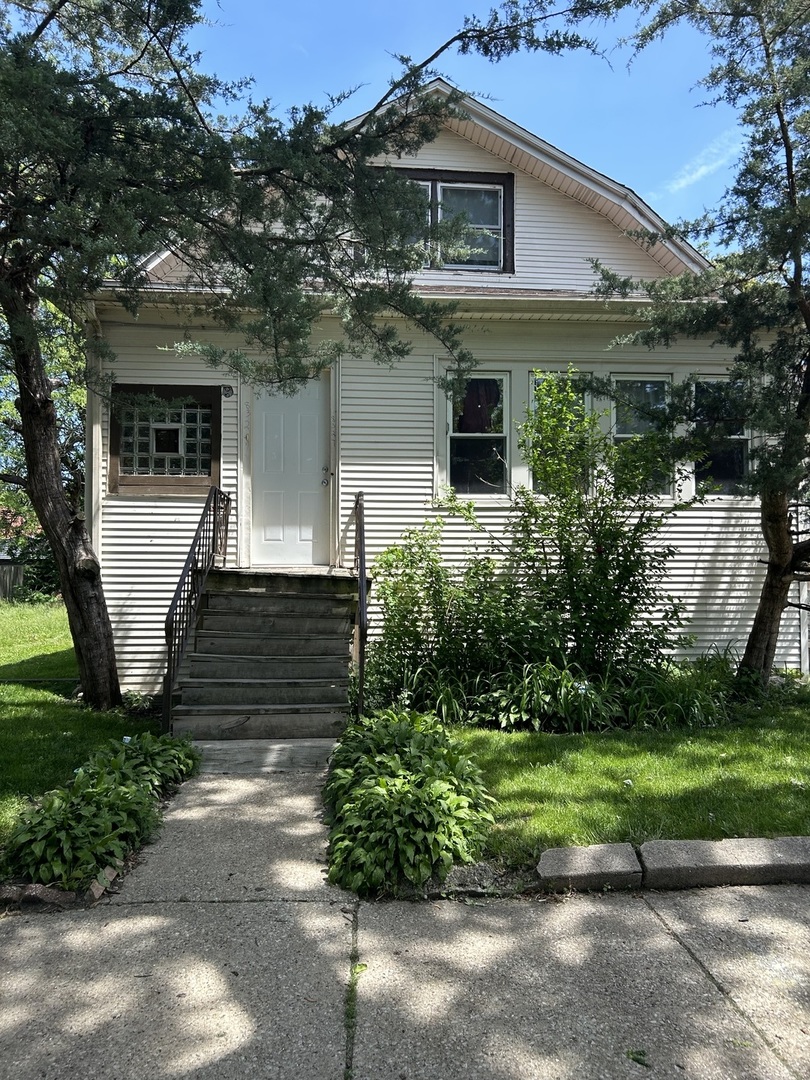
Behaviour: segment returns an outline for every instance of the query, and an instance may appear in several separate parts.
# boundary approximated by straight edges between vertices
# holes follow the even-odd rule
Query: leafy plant
[[[493,803],[483,788],[480,771],[433,716],[390,710],[352,723],[334,753],[324,795],[331,824],[329,861],[331,882],[361,893],[395,891],[405,883],[420,887],[432,876],[442,879],[455,862],[473,862],[492,820],[488,807]]]
[[[507,544],[491,535],[489,553],[473,552],[460,568],[446,566],[441,551],[443,519],[406,533],[400,545],[384,552],[375,563],[374,576],[382,617],[380,632],[370,647],[366,669],[368,702],[379,708],[395,703],[434,712],[448,723],[470,722],[570,732],[621,726],[713,722],[722,714],[707,691],[671,662],[672,653],[684,642],[680,609],[662,586],[670,551],[658,537],[665,519],[659,497],[665,466],[654,439],[614,441],[595,414],[585,411],[575,371],[563,375],[536,373],[535,402],[520,430],[520,446],[533,474],[533,488],[515,490]],[[484,534],[472,503],[463,503],[450,491],[442,501],[443,509]]]
[[[194,772],[200,755],[189,743],[165,735],[157,737],[145,732],[96,753],[85,766],[77,769],[71,784],[47,793],[22,814],[4,853],[4,873],[36,883],[55,884],[70,890],[84,889],[108,867],[121,862],[127,854],[149,840],[160,820],[158,801]]]

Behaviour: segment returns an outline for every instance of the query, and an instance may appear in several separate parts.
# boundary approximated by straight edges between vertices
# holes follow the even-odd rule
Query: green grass
[[[0,845],[9,834],[15,819],[28,797],[34,797],[67,781],[74,770],[109,739],[155,728],[152,721],[130,717],[118,712],[102,713],[93,712],[55,692],[53,686],[70,690],[76,673],[75,658],[71,647],[64,608],[60,605],[23,605],[0,603]],[[59,679],[68,679],[48,687],[17,684],[14,680]]]
[[[718,839],[749,836],[810,835],[810,703],[751,709],[745,718],[725,728],[676,732],[618,732],[577,736],[457,729],[453,733],[482,767],[486,786],[497,801],[487,855],[515,868],[532,865],[546,847],[618,842],[640,843],[652,839]]]
[[[45,604],[21,604],[0,602],[0,682],[31,680],[66,679],[66,683],[77,678],[77,667],[64,607],[61,603]]]

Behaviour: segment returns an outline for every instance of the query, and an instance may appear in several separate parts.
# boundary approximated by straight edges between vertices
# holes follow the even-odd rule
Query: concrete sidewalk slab
[[[810,1077],[810,892],[804,886],[741,887],[662,894],[649,892],[644,899],[742,1012],[746,1014],[800,1077]]]
[[[358,981],[358,1020],[353,1053],[353,1080],[620,1080],[648,1076],[694,1080],[787,1080],[802,1075],[789,1070],[698,964],[665,928],[643,899],[613,894],[601,898],[580,896],[568,901],[503,901],[476,904],[361,905],[358,918],[360,962],[369,965]]]
[[[662,840],[645,842],[640,848],[644,887],[656,889],[679,889],[700,886],[773,884],[783,882],[810,882],[810,837],[785,837],[776,839],[734,838],[717,841],[693,840]]]
[[[262,775],[232,775],[204,774],[187,781],[167,809],[164,824],[156,842],[143,849],[138,867],[123,880],[120,892],[112,899],[115,904],[137,904],[146,902],[271,900],[340,902],[350,896],[326,884],[326,857],[327,835],[320,793],[323,778],[317,772],[285,772]]]
[[[351,947],[351,923],[343,912],[327,904],[186,904],[165,908],[105,908],[47,916],[28,915],[0,920],[0,1080],[64,1080],[68,1077],[106,1077],[112,1080],[167,1080],[192,1076],[197,1080],[240,1080],[252,1076],[282,1080],[342,1080],[345,1066],[344,1002]]]

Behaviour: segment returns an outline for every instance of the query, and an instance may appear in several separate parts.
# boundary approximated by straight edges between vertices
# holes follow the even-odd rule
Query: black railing
[[[163,684],[163,725],[167,731],[170,724],[174,686],[191,630],[194,626],[209,570],[215,565],[224,567],[231,500],[230,496],[216,487],[211,487],[165,621],[165,636],[167,647],[167,666]]]
[[[362,491],[356,494],[354,506],[347,524],[347,529],[354,525],[354,570],[358,577],[358,604],[355,619],[354,649],[358,683],[357,688],[357,713],[362,717],[364,709],[364,683],[366,643],[368,628],[368,590],[365,539],[364,496]]]

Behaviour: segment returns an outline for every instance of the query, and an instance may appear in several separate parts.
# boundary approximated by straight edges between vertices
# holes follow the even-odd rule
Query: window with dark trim
[[[709,494],[735,495],[744,493],[749,466],[749,438],[742,418],[730,415],[734,411],[730,406],[727,380],[708,380],[696,381],[694,388],[695,402],[695,427],[707,440],[707,452],[703,458],[695,462],[695,483],[708,485]]]
[[[508,474],[507,418],[505,414],[507,376],[503,374],[498,376],[478,377],[468,380],[463,399],[453,402],[449,438],[449,482],[457,493],[467,495],[506,494]]]
[[[468,232],[464,242],[465,254],[447,253],[446,259],[436,245],[429,252],[428,264],[455,269],[514,273],[514,175],[510,173],[481,173],[447,170],[407,169],[407,175],[425,189],[429,202],[430,233],[435,236],[440,221],[464,215],[468,225]]]
[[[114,387],[110,423],[110,447],[109,490],[145,493],[204,491],[219,484],[221,431],[220,386],[156,386],[140,384],[118,385]]]

